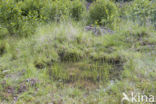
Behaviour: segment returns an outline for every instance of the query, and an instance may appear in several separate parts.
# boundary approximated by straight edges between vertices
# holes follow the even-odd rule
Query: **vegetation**
[[[125,0],[124,3],[119,1],[99,0],[85,0],[87,1],[79,0],[0,0],[0,103],[5,104],[74,104],[131,104],[131,102],[121,101],[123,92],[129,95],[133,92],[148,96],[151,95],[156,96],[156,82],[155,78],[156,74],[156,52],[155,47],[156,43],[155,10],[156,10],[155,1],[149,0]],[[93,3],[87,8],[88,3]]]
[[[112,1],[102,0],[98,0],[92,4],[89,12],[89,15],[91,23],[99,24],[102,25],[106,26],[107,25],[112,25],[116,19],[117,17],[117,8],[115,4],[116,3],[110,2]]]
[[[143,25],[149,22],[153,22],[151,23],[155,24],[155,19],[156,11],[155,13],[156,9],[155,8],[156,2],[151,1],[147,0],[135,0],[135,1],[131,3],[128,7],[129,7],[126,14],[127,14],[127,18],[132,19],[130,20],[136,21],[141,24]]]

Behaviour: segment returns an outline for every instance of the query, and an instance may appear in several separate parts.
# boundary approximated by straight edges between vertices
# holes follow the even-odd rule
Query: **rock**
[[[31,87],[32,87],[36,88],[38,83],[39,83],[39,80],[34,78],[29,78],[20,83],[20,85],[18,89],[18,93],[22,93],[28,90],[30,86]]]
[[[37,83],[39,83],[39,80],[38,79],[30,78],[31,79],[27,79],[26,82],[28,82],[32,87],[36,87]]]
[[[85,29],[86,31],[90,31],[97,36],[100,35],[110,34],[114,34],[114,31],[111,30],[107,28],[103,27],[97,27],[89,26],[85,26]]]
[[[18,89],[18,93],[20,93],[24,92],[28,90],[27,85],[25,83],[21,83],[19,88]]]

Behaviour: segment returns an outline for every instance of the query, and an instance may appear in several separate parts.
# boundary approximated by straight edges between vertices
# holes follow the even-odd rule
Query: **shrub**
[[[68,19],[70,15],[73,19],[79,20],[82,16],[83,12],[85,9],[84,4],[83,2],[78,0],[74,1],[68,0],[59,0],[55,1],[51,0],[12,0],[7,0],[5,1],[0,1],[1,5],[0,6],[0,24],[1,24],[3,28],[5,28],[9,31],[10,35],[27,36],[33,34],[33,33],[35,30],[35,26],[36,26],[38,22],[42,22],[45,20],[49,21],[50,20],[57,20],[57,21],[63,18],[64,19]]]
[[[68,15],[68,10],[69,12],[68,8],[70,3],[69,2],[68,4],[69,0],[66,1],[62,0],[59,0],[55,1],[50,1],[49,4],[48,4],[45,6],[43,8],[41,12],[41,14],[45,16],[46,20],[52,20],[50,21],[57,20],[57,21],[60,20],[61,17],[64,17]]]
[[[115,4],[113,2],[105,0],[98,0],[92,4],[89,12],[90,20],[91,23],[95,23],[106,26],[114,23],[115,22],[115,18],[117,15],[117,8]]]
[[[14,31],[12,27],[16,27],[14,22],[12,21],[16,21],[17,18],[15,17],[18,17],[19,13],[20,15],[19,11],[20,13],[19,9],[14,7],[14,2],[8,1],[1,1],[0,10],[0,21],[3,27],[5,24],[5,26],[11,34],[12,32],[13,34],[13,30]]]
[[[22,2],[21,1],[21,6],[22,14],[23,16],[27,16],[31,13],[32,15],[33,13],[35,17],[36,15],[39,19],[41,16],[41,12],[40,14],[41,10],[45,4],[46,2],[46,0],[45,1],[39,0],[26,0]]]
[[[21,3],[16,3],[13,1],[7,0],[9,1],[1,1],[0,10],[0,22],[2,25],[2,27],[6,28],[10,34],[11,35],[27,36],[33,33],[34,31],[34,26],[36,21],[36,17],[32,16],[30,12],[29,16],[22,16],[22,12],[20,6],[21,8]]]
[[[133,1],[129,8],[129,10],[127,10],[127,18],[128,16],[130,20],[131,18],[133,21],[137,21],[136,20],[140,22],[142,24],[144,24],[148,21],[155,22],[156,13],[155,4],[155,3],[149,0],[134,0],[134,3]]]
[[[42,16],[46,16],[44,17],[48,20],[52,20],[51,21],[55,20],[59,21],[61,19],[66,19],[70,17],[68,16],[70,16],[75,19],[78,20],[81,18],[82,14],[85,9],[84,4],[82,1],[76,0],[73,1],[69,0],[58,0],[56,1],[51,1],[44,6],[41,12]]]
[[[72,0],[70,11],[71,17],[77,20],[79,20],[80,19],[82,15],[85,10],[85,8],[84,3],[78,0],[74,0],[73,2]]]

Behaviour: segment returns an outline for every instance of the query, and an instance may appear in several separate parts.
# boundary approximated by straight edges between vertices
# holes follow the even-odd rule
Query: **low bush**
[[[134,0],[131,4],[127,4],[124,8],[121,9],[122,12],[124,9],[125,13],[125,16],[126,14],[127,18],[132,20],[135,21],[139,22],[139,24],[144,25],[148,22],[152,23],[152,24],[154,23],[155,24],[156,11],[155,7],[156,3],[150,0]],[[123,13],[122,15],[124,15]]]
[[[70,18],[70,17],[75,19],[78,20],[80,19],[82,15],[85,10],[85,7],[83,2],[78,0],[70,1],[72,0],[59,0],[55,1],[48,1],[50,2],[46,4],[41,11],[42,16],[43,16],[47,19],[45,20],[55,21],[53,20],[59,21],[61,19],[66,19]]]
[[[84,12],[85,11],[85,7],[83,2],[81,2],[78,0],[74,0],[74,2],[73,0],[71,4],[70,13],[71,17],[77,20],[79,20]]]
[[[21,8],[21,3],[16,3],[13,1],[7,0],[9,1],[1,1],[0,10],[0,22],[2,25],[2,27],[7,29],[10,34],[11,35],[26,36],[27,36],[33,33],[35,28],[34,28],[36,20],[36,17],[35,17],[30,14],[28,15],[30,16],[22,16],[22,12],[20,6]]]
[[[90,19],[89,22],[98,24],[106,26],[110,26],[114,24],[112,23],[114,23],[116,18],[114,17],[117,17],[117,11],[118,11],[116,6],[113,2],[105,0],[98,0],[92,4],[89,11],[89,15]]]
[[[0,24],[1,24],[3,28],[5,28],[9,31],[10,35],[27,36],[33,34],[38,23],[40,22],[41,23],[46,21],[44,20],[51,21],[58,21],[61,19],[65,19],[65,20],[71,17],[72,18],[76,20],[80,20],[84,11],[85,11],[85,7],[83,2],[78,0],[74,1],[68,0],[59,0],[55,1],[51,0],[44,0],[46,1],[40,0],[7,0],[5,1],[0,1],[1,5],[0,6]]]
[[[58,0],[56,1],[49,1],[49,2],[46,6],[45,5],[41,11],[41,13],[45,18],[47,21],[59,20],[62,16],[66,16],[68,13],[68,7],[67,9],[69,2],[68,4],[69,0],[66,1],[62,0]]]
[[[41,16],[40,12],[46,2],[47,1],[43,2],[42,0],[26,0],[22,2],[21,3],[21,8],[23,17],[24,16],[28,16],[29,14],[30,13],[31,13],[38,17],[39,19],[41,17],[40,14]]]

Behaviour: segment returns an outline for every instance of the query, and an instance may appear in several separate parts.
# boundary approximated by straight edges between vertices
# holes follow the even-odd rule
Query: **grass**
[[[15,102],[18,104],[46,104],[50,103],[57,104],[105,104],[121,104],[122,92],[127,92],[135,91],[143,93],[156,95],[155,66],[155,55],[156,57],[154,45],[156,44],[155,38],[156,32],[152,27],[139,26],[128,21],[126,26],[121,23],[120,28],[116,28],[116,32],[112,35],[110,34],[102,36],[94,36],[92,33],[85,31],[81,24],[74,23],[68,22],[70,23],[51,24],[38,27],[36,33],[30,37],[20,39],[13,37],[5,38],[0,40],[0,77],[1,75],[0,84],[0,102],[7,104]]]

